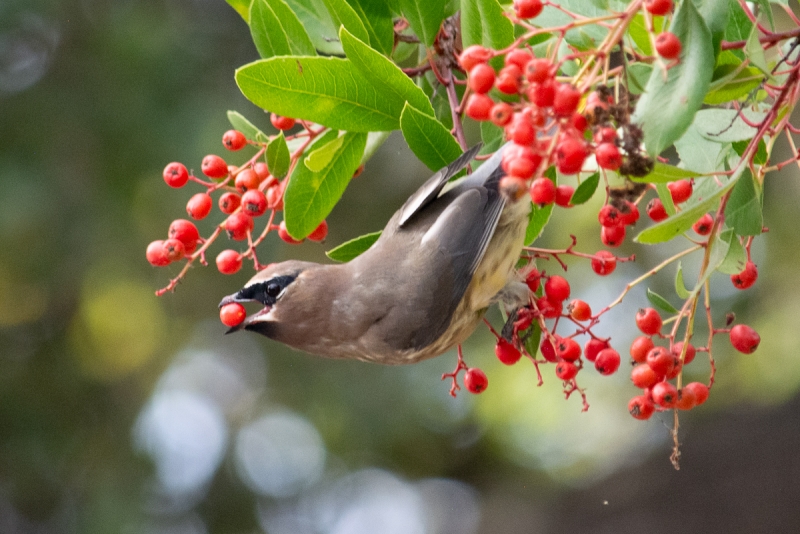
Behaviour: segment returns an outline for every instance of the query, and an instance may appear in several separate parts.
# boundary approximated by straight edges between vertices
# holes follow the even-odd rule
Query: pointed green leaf
[[[661,200],[666,212],[670,216],[674,215],[677,211],[670,192],[665,183],[661,182],[656,184],[656,189],[660,200]]]
[[[541,330],[538,321],[533,321],[530,327],[522,336],[524,347],[527,352],[530,356],[535,358],[538,352],[541,339]]]
[[[537,238],[541,235],[549,220],[553,210],[553,203],[542,207],[534,204],[529,217],[529,222],[526,230],[525,243],[527,247]],[[557,184],[556,173],[555,167],[551,166],[542,175]]]
[[[715,56],[719,53],[721,40],[724,36],[732,6],[732,0],[695,0],[699,13],[703,18],[711,34],[713,42]]]
[[[367,79],[383,98],[393,101],[408,102],[418,110],[433,116],[434,111],[427,96],[401,69],[390,60],[365,44],[342,27],[339,34],[341,43],[348,58],[363,77]]]
[[[725,230],[720,236],[721,240],[725,241],[728,245],[727,253],[724,259],[717,268],[718,271],[724,274],[732,275],[737,274],[743,271],[745,267],[747,259],[746,252],[738,237],[733,230]]]
[[[325,168],[318,172],[311,171],[304,165],[297,165],[291,177],[285,193],[285,218],[287,231],[296,239],[302,239],[312,232],[329,214],[342,195],[354,172],[360,163],[365,147],[367,135],[363,133],[348,132],[343,135],[344,140],[338,151]],[[326,135],[313,145],[329,142]]]
[[[638,182],[653,183],[666,183],[682,179],[698,177],[701,173],[676,167],[671,165],[656,161],[651,173],[643,177],[631,177],[631,180]]]
[[[686,289],[683,276],[682,265],[679,261],[676,274],[675,283],[675,289],[677,294],[680,298],[684,300],[688,298],[690,294],[688,290]]]
[[[248,139],[263,142],[268,141],[268,136],[265,134],[241,114],[230,109],[227,113],[227,117],[233,128],[244,134]]]
[[[279,55],[316,55],[316,50],[304,27],[296,15],[284,0],[253,0],[250,9],[250,28],[254,44],[262,58],[267,58]]]
[[[775,31],[775,23],[774,16],[770,4],[770,0],[753,0],[759,7],[759,15],[766,14],[770,25],[770,30]]]
[[[750,126],[739,116],[739,112],[734,109],[706,109],[698,112],[695,126],[701,135],[711,141],[719,143],[727,143],[739,141],[748,141],[754,137],[757,132],[757,128]],[[767,114],[763,112],[759,112],[747,109],[741,112],[750,123],[760,123]]]
[[[266,156],[267,166],[271,174],[280,180],[285,177],[289,170],[291,159],[289,150],[282,131],[267,145]]]
[[[380,237],[381,233],[381,231],[369,233],[353,239],[342,244],[326,252],[326,254],[331,260],[339,262],[347,262],[353,259],[369,249],[372,245]]]
[[[763,228],[762,195],[756,188],[751,172],[747,169],[743,173],[733,189],[725,210],[725,221],[739,236],[755,236],[761,234]]]
[[[428,47],[432,46],[437,35],[442,22],[446,16],[447,0],[399,0],[398,3],[403,15],[420,41]]]
[[[458,157],[462,152],[461,147],[449,131],[436,118],[423,113],[406,103],[400,121],[401,130],[406,141],[411,149],[417,157],[421,161],[431,170],[436,171],[444,167]]]
[[[349,60],[339,58],[317,57],[275,57],[247,64],[236,71],[236,80],[243,94],[256,105],[281,115],[309,120],[335,129],[360,132],[393,130],[398,128],[404,101],[376,89]]]
[[[715,58],[711,35],[704,21],[691,1],[687,0],[680,4],[674,16],[670,29],[680,40],[683,46],[679,63],[667,71],[666,81],[662,68],[654,68],[644,93],[637,104],[633,118],[643,128],[645,145],[650,155],[658,155],[683,135],[692,123],[695,114],[701,105],[710,83],[715,62]]]
[[[647,297],[650,302],[657,308],[667,313],[671,314],[678,313],[679,310],[673,306],[663,297],[657,293],[648,288],[647,291]]]
[[[704,103],[710,105],[718,105],[745,98],[764,81],[764,75],[757,69],[753,67],[743,67],[745,68],[732,70],[730,75],[714,83],[704,99]]]
[[[229,5],[249,24],[249,12],[251,0],[226,0]]]
[[[319,147],[311,150],[304,160],[304,165],[313,172],[320,172],[329,165],[340,149],[344,141],[344,137],[338,136],[337,137]]]
[[[644,17],[641,13],[637,13],[632,19],[627,31],[631,39],[642,54],[649,56],[653,54],[652,50],[652,46],[649,33],[646,27]]]
[[[323,0],[336,28],[345,27],[353,35],[362,41],[369,42],[369,35],[364,24],[359,17],[356,11],[344,0]]]
[[[464,48],[474,44],[478,44],[491,49],[500,50],[510,45],[514,40],[514,33],[513,24],[503,13],[503,9],[497,0],[461,0],[461,21],[462,37]]]
[[[338,38],[339,25],[334,23],[323,0],[286,0],[301,22],[318,51],[327,55],[339,55],[343,54]]]
[[[394,27],[391,13],[387,2],[371,0],[350,0],[349,3],[358,14],[361,20],[365,26],[369,36],[369,45],[373,48],[386,56],[390,55],[394,44]]]
[[[720,159],[723,145],[719,143],[713,142],[702,136],[698,130],[699,123],[696,118],[694,123],[680,139],[674,143],[681,160],[681,166],[689,168],[704,174],[721,170]]]
[[[570,204],[575,205],[579,205],[584,203],[591,199],[595,192],[599,184],[600,175],[599,172],[595,172],[587,178],[581,182],[575,190],[570,201]]]

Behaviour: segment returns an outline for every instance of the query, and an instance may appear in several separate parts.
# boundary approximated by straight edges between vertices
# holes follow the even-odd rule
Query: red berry
[[[283,131],[291,129],[295,126],[296,120],[293,118],[282,116],[272,113],[270,117],[271,124],[277,129]]]
[[[556,193],[555,202],[558,206],[568,208],[572,207],[571,200],[574,193],[574,189],[572,186],[565,184],[560,184],[556,189]]]
[[[484,94],[473,94],[468,97],[466,107],[466,111],[467,116],[477,121],[485,121],[490,119],[490,113],[494,103],[490,97]]]
[[[474,66],[478,64],[487,62],[492,56],[492,52],[479,45],[472,45],[463,50],[459,57],[459,62],[464,70],[468,72],[471,71]]]
[[[279,237],[285,242],[289,244],[298,244],[302,243],[302,240],[298,240],[291,236],[286,229],[285,221],[281,221],[279,226],[278,233]]]
[[[233,302],[225,305],[220,308],[220,320],[225,326],[232,327],[237,326],[245,320],[246,316],[245,308],[241,304]]]
[[[220,196],[218,204],[221,212],[228,215],[232,213],[240,206],[241,202],[241,198],[238,194],[231,192],[227,192]]]
[[[576,130],[581,133],[585,132],[588,127],[588,121],[585,116],[579,113],[574,113],[570,120],[570,125]]]
[[[577,108],[581,98],[581,94],[579,90],[570,84],[564,83],[558,85],[555,90],[555,94],[553,104],[553,111],[556,117],[568,117],[572,115]]]
[[[236,250],[227,249],[219,253],[216,258],[216,264],[220,273],[229,275],[238,272],[242,266],[242,256]]]
[[[658,374],[654,372],[650,366],[646,364],[636,364],[631,370],[631,379],[635,387],[642,389],[646,389],[652,387],[662,379]]]
[[[163,246],[167,252],[167,256],[170,262],[179,260],[184,257],[185,253],[185,248],[182,242],[177,239],[172,238],[164,241]]]
[[[327,236],[328,232],[328,224],[324,219],[317,227],[317,228],[308,235],[308,240],[315,242],[320,242],[324,241]]]
[[[645,335],[654,335],[660,333],[662,325],[662,320],[658,311],[653,308],[647,308],[643,309],[639,309],[635,318],[637,326]]]
[[[656,52],[665,59],[675,59],[680,55],[682,48],[680,40],[672,32],[663,32],[656,37],[655,44]]]
[[[604,143],[611,143],[613,144],[617,137],[617,133],[615,129],[611,127],[602,127],[594,134],[593,139],[598,145]]]
[[[586,111],[591,114],[595,114],[598,107],[602,110],[608,110],[609,106],[613,101],[612,96],[606,97],[602,97],[598,92],[594,91],[589,94],[587,98]]]
[[[639,363],[645,363],[647,359],[648,354],[655,346],[652,340],[649,336],[638,336],[632,343],[630,349],[630,354],[633,361]]]
[[[464,384],[468,391],[474,394],[478,394],[484,391],[488,385],[488,379],[485,373],[481,370],[477,368],[471,368],[466,371],[464,378]]]
[[[733,327],[730,332],[730,340],[733,346],[736,350],[745,354],[751,354],[756,350],[760,342],[760,336],[754,329],[749,326],[740,324]]]
[[[615,171],[621,167],[622,163],[622,156],[616,145],[612,143],[605,142],[598,145],[595,150],[595,154],[598,166],[604,169]]]
[[[649,351],[646,358],[646,363],[660,378],[664,378],[674,370],[676,358],[664,347],[655,347]]]
[[[559,359],[570,362],[577,361],[581,355],[581,349],[579,344],[572,338],[559,338],[556,347],[556,354]]]
[[[604,245],[614,248],[620,246],[623,242],[625,238],[626,232],[625,226],[620,225],[612,227],[605,226],[601,227],[601,240]]]
[[[571,136],[563,136],[558,142],[556,149],[556,161],[557,169],[563,174],[574,174],[579,173],[588,154],[585,142],[581,139]]]
[[[597,356],[595,360],[595,369],[603,375],[611,375],[617,371],[621,362],[621,358],[618,352],[612,348],[608,348],[601,351]]]
[[[536,131],[533,125],[527,117],[518,113],[507,128],[507,137],[515,142],[515,144],[523,146],[529,146],[533,144],[536,139]]]
[[[691,180],[684,179],[668,183],[667,186],[670,192],[672,199],[675,204],[683,203],[691,197],[693,190],[693,184]]]
[[[530,159],[523,157],[519,157],[519,158],[508,160],[503,169],[511,175],[523,179],[523,185],[527,185],[524,181],[532,177],[537,169],[538,163]]]
[[[677,408],[681,410],[688,410],[694,408],[696,405],[696,399],[694,390],[690,388],[681,388],[678,392],[678,399],[676,405]]]
[[[663,16],[672,11],[673,5],[673,0],[645,0],[645,9],[650,13],[659,16]]]
[[[640,213],[637,205],[630,201],[624,200],[618,207],[620,224],[627,226],[633,225],[640,219]]]
[[[585,321],[591,318],[591,308],[588,303],[579,299],[575,299],[570,302],[567,309],[573,319],[577,321]]]
[[[544,290],[548,298],[552,301],[562,302],[568,298],[570,294],[570,286],[568,281],[564,278],[558,275],[554,275],[549,277],[545,283]]]
[[[678,391],[670,382],[662,381],[654,385],[651,391],[654,403],[666,409],[673,408],[677,404],[678,398]]]
[[[646,211],[649,217],[655,222],[659,222],[665,220],[668,216],[665,208],[663,204],[659,198],[654,198],[647,204]]]
[[[180,240],[184,245],[186,254],[191,254],[196,248],[199,237],[199,232],[196,226],[190,221],[183,219],[177,219],[172,222],[168,231],[168,237]]]
[[[611,252],[604,250],[599,250],[594,256],[591,261],[592,270],[597,274],[601,276],[605,276],[610,274],[615,270],[617,259]]]
[[[258,189],[252,189],[245,192],[241,197],[242,211],[251,216],[252,217],[257,217],[263,215],[267,209],[267,199],[263,192]]]
[[[526,65],[533,59],[533,55],[525,49],[521,48],[517,48],[509,52],[506,56],[504,61],[506,66],[511,65],[516,65],[521,71],[525,69]]]
[[[207,176],[211,178],[222,178],[228,175],[228,166],[224,159],[215,155],[208,155],[202,160],[201,167],[202,172]]]
[[[555,70],[553,63],[550,60],[542,58],[534,58],[525,65],[525,75],[527,80],[531,83],[542,83],[548,81],[553,77]]]
[[[247,233],[252,230],[254,225],[252,217],[240,211],[228,216],[225,222],[225,228],[228,234],[229,238],[238,241],[243,240],[247,238]]]
[[[558,360],[555,348],[550,339],[551,338],[546,337],[540,344],[540,351],[544,359],[549,362],[557,362]]]
[[[707,399],[709,394],[709,390],[707,386],[699,382],[692,382],[686,385],[681,389],[686,390],[692,390],[694,394],[695,398],[695,406],[698,406],[704,403]]]
[[[551,204],[555,201],[556,195],[556,185],[549,179],[541,176],[533,181],[530,188],[530,194],[532,202],[541,206]]]
[[[151,265],[159,267],[168,265],[171,261],[169,257],[168,251],[164,246],[164,241],[158,240],[150,243],[146,250],[146,258]]]
[[[233,151],[237,151],[245,147],[247,143],[247,140],[244,134],[236,130],[229,130],[223,134],[222,140],[223,146],[229,150]]]
[[[498,359],[505,365],[512,365],[521,359],[521,353],[515,346],[504,339],[499,338],[495,347],[495,353]]]
[[[704,236],[709,235],[712,229],[713,225],[713,219],[710,214],[706,213],[691,227],[698,235]]]
[[[277,184],[267,189],[266,193],[267,203],[268,209],[283,210],[283,193],[282,189],[280,185]]]
[[[532,103],[541,108],[551,107],[554,103],[556,91],[556,84],[551,79],[540,83],[532,83],[528,91],[528,98]]]
[[[570,361],[562,361],[557,363],[555,370],[556,376],[562,380],[567,381],[573,379],[577,375],[578,371],[578,367]]]
[[[696,355],[696,350],[693,345],[689,344],[687,347],[685,355],[684,354],[683,364],[687,364],[691,363],[694,359]],[[680,361],[681,354],[683,350],[684,343],[682,341],[676,343],[672,345],[671,352],[678,361]]]
[[[563,301],[554,301],[544,296],[537,299],[536,303],[537,307],[544,317],[548,319],[556,318],[560,316],[563,308]]]
[[[596,360],[598,354],[603,350],[609,347],[608,342],[596,338],[592,338],[587,341],[584,347],[584,355],[587,360],[593,362]]]
[[[605,204],[598,213],[598,222],[604,227],[613,227],[621,225],[621,215],[618,209],[614,206],[610,204]]]
[[[525,281],[531,292],[535,292],[540,288],[541,275],[539,271],[535,267],[526,275],[526,279]]]
[[[504,102],[499,102],[494,104],[490,111],[490,120],[497,126],[503,127],[509,124],[513,116],[513,110],[511,106]]]
[[[262,181],[270,177],[270,172],[269,172],[267,164],[263,162],[256,162],[252,167],[258,177],[260,181]]]
[[[743,290],[749,288],[756,282],[758,275],[757,266],[751,261],[747,261],[744,269],[739,273],[731,276],[731,281],[736,288]]]
[[[541,0],[513,0],[513,6],[516,14],[519,18],[524,19],[534,18],[542,12],[543,6]]]
[[[186,207],[187,212],[192,219],[199,220],[205,218],[211,211],[213,202],[211,196],[206,193],[197,193],[190,198]]]
[[[646,420],[650,418],[654,412],[655,408],[653,402],[649,399],[647,395],[641,395],[632,398],[629,402],[628,407],[629,413],[635,418],[641,420]]]
[[[168,164],[163,171],[163,179],[170,187],[177,188],[183,187],[188,182],[189,176],[187,169],[182,163],[177,162],[173,162]]]
[[[469,86],[475,93],[484,94],[490,91],[495,81],[496,76],[493,68],[485,63],[478,64],[469,71],[469,76],[468,80]]]
[[[240,171],[236,176],[234,183],[235,187],[242,193],[246,191],[258,188],[261,180],[256,172],[252,168],[248,168]]]

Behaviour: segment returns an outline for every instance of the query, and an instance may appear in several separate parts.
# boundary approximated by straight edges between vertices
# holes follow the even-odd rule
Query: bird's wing
[[[412,194],[400,209],[400,217],[398,223],[401,227],[407,223],[409,219],[436,198],[448,181],[465,167],[475,157],[483,144],[479,143],[465,152],[455,160],[429,178],[416,192]]]

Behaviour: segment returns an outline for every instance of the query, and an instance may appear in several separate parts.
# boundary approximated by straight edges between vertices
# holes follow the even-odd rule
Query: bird
[[[454,181],[449,181],[471,162],[482,146],[477,144],[429,178],[394,214],[371,247],[347,263],[323,264],[293,260],[273,264],[260,271],[236,293],[223,298],[220,307],[233,302],[258,302],[264,307],[227,332],[243,330],[255,332],[304,352],[328,358],[351,359],[393,365],[414,363],[443,354],[469,338],[493,303],[502,303],[510,313],[529,302],[530,291],[515,269],[523,249],[531,205],[529,201],[515,200],[501,193],[502,155],[508,142],[471,174]]]

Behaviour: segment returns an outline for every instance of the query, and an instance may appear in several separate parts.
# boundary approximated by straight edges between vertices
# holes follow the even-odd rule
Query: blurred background
[[[765,218],[770,231],[753,246],[761,277],[754,289],[738,293],[723,275],[714,275],[716,318],[730,311],[759,330],[763,341],[755,356],[736,354],[721,335],[716,344],[717,383],[707,404],[681,416],[681,471],[669,464],[671,413],[638,423],[626,413],[627,400],[636,393],[625,369],[608,379],[581,372],[591,408],[582,414],[579,397],[565,401],[551,367],[544,367],[545,385],[537,388],[535,370],[524,362],[508,368],[495,361],[491,334],[480,330],[465,349],[468,363],[486,370],[491,386],[483,395],[450,397],[440,375],[455,366],[455,353],[404,369],[324,360],[297,353],[255,335],[224,336],[216,311],[220,297],[239,289],[253,271],[225,277],[212,266],[194,268],[174,294],[153,296],[179,268],[153,269],[143,255],[149,241],[165,238],[169,222],[182,216],[190,191],[168,189],[160,175],[166,163],[177,160],[197,170],[205,153],[228,155],[220,143],[228,109],[238,110],[266,131],[269,119],[240,95],[232,77],[235,68],[258,57],[243,21],[221,0],[4,0],[0,2],[0,533],[266,533],[270,534],[659,532],[790,532],[800,526],[800,397],[800,290],[797,281],[797,169],[791,166],[767,180]],[[412,157],[400,136],[393,135],[349,188],[331,217],[328,243],[288,247],[271,235],[260,256],[266,262],[295,257],[323,261],[324,250],[365,232],[377,230],[429,173]],[[627,282],[674,251],[625,245],[620,254],[635,253],[641,261],[621,265],[611,278],[599,279],[581,262],[569,263],[573,292],[598,309],[616,297]],[[539,244],[563,249],[577,233],[580,250],[592,252],[600,247],[595,208],[558,211]],[[601,327],[623,354],[635,335],[633,313],[646,302],[642,288],[633,291]],[[652,282],[654,290],[670,296],[674,269]],[[706,380],[709,365],[697,359],[689,378]],[[198,226],[206,236],[217,219],[213,216]],[[683,265],[689,278],[699,259],[688,258]]]

